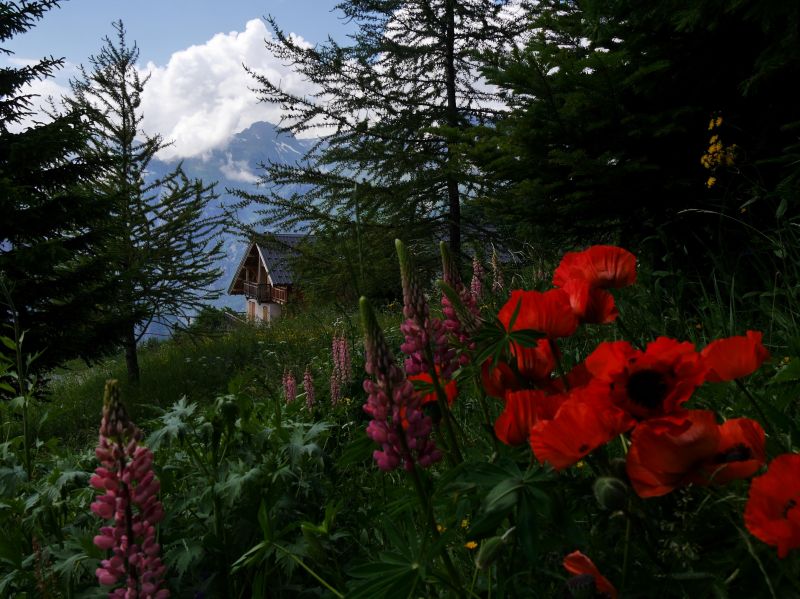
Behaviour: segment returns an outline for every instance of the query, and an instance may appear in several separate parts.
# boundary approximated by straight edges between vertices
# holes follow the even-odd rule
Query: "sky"
[[[258,72],[280,80],[285,88],[298,93],[313,93],[313,87],[264,49],[264,40],[272,35],[263,17],[271,14],[285,32],[294,34],[309,44],[324,42],[329,35],[342,43],[355,28],[341,20],[341,13],[332,11],[338,0],[66,0],[57,8],[49,11],[33,29],[4,43],[3,47],[14,52],[12,56],[0,59],[1,64],[27,64],[49,55],[66,58],[65,67],[55,78],[34,84],[32,92],[57,98],[69,92],[68,79],[76,76],[78,64],[89,67],[89,56],[99,52],[105,36],[114,37],[112,22],[121,19],[126,26],[128,43],[136,42],[140,50],[139,69],[151,75],[142,99],[143,127],[147,134],[159,134],[175,143],[159,156],[165,160],[201,155],[226,143],[232,135],[259,121],[277,122],[280,118],[280,108],[258,102],[257,95],[249,89],[255,84],[242,68],[243,63]]]

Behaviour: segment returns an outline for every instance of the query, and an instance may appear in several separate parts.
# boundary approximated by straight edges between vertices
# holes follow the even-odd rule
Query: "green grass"
[[[299,383],[307,364],[311,367],[317,385],[326,384],[330,360],[330,346],[334,328],[345,332],[352,340],[360,337],[356,322],[327,310],[307,310],[280,320],[271,326],[243,326],[223,335],[203,337],[185,337],[173,340],[147,343],[140,348],[139,357],[141,376],[138,384],[128,384],[123,354],[117,355],[91,367],[75,364],[56,373],[48,384],[43,402],[36,406],[36,421],[47,412],[47,417],[38,431],[39,438],[45,439],[54,436],[70,446],[83,447],[95,439],[102,406],[103,388],[107,379],[120,379],[123,399],[135,421],[143,422],[155,416],[159,409],[167,408],[184,396],[201,404],[211,403],[216,397],[248,387],[259,394],[280,392],[283,368],[292,368]]]

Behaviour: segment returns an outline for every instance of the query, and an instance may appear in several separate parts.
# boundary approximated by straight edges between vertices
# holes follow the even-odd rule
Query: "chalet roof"
[[[289,286],[293,284],[293,275],[290,264],[290,258],[297,255],[296,247],[302,240],[310,238],[306,235],[290,233],[289,234],[269,233],[249,244],[242,257],[228,289],[228,294],[241,294],[244,269],[248,259],[255,260],[255,255],[267,271],[272,285],[279,286]]]
[[[301,234],[271,234],[268,238],[256,243],[257,248],[266,267],[273,285],[291,285],[293,281],[293,275],[288,258],[297,256],[296,246],[308,236]]]

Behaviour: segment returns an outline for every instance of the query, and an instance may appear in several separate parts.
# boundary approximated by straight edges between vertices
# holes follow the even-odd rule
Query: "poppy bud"
[[[491,566],[494,562],[502,550],[504,546],[508,544],[509,540],[513,534],[515,527],[512,527],[501,536],[492,537],[483,541],[479,551],[475,559],[475,564],[477,568],[482,570]]]
[[[624,508],[628,493],[628,488],[626,484],[618,478],[610,477],[599,477],[595,482],[593,488],[594,493],[599,505],[605,509],[612,510],[620,510]]]

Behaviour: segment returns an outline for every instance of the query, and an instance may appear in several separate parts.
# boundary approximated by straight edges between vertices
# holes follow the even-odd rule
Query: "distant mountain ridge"
[[[288,134],[279,133],[275,124],[263,121],[254,124],[233,136],[226,146],[215,149],[201,156],[167,161],[153,159],[148,168],[149,175],[157,179],[172,170],[181,162],[187,177],[201,179],[205,184],[217,182],[216,190],[220,197],[217,203],[221,210],[235,205],[239,200],[227,192],[226,189],[239,189],[250,192],[259,192],[257,182],[264,172],[260,165],[271,161],[287,165],[297,163],[317,141],[313,139],[297,139]],[[224,271],[218,285],[224,294],[213,304],[218,307],[226,306],[240,311],[245,308],[241,297],[230,297],[225,293],[248,243],[234,234],[226,234],[223,240],[225,259],[217,265]],[[244,222],[252,222],[257,218],[252,209],[246,208],[238,211],[237,217]]]

